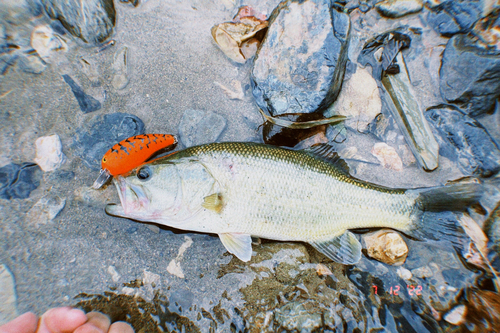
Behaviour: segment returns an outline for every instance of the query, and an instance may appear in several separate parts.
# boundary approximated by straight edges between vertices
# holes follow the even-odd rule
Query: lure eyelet
[[[151,178],[152,174],[152,170],[147,166],[144,166],[137,171],[137,178],[142,181],[147,181]]]

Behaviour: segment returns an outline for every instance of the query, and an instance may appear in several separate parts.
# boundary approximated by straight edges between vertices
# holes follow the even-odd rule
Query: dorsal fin
[[[351,176],[348,164],[341,158],[335,150],[335,148],[330,145],[325,143],[326,144],[317,144],[303,150],[310,155],[334,166],[338,170],[348,176]]]

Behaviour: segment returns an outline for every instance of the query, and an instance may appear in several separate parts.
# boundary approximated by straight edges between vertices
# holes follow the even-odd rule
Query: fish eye
[[[152,173],[151,169],[147,166],[143,166],[145,167],[140,168],[137,173],[137,178],[142,181],[146,181],[147,180],[151,177]]]

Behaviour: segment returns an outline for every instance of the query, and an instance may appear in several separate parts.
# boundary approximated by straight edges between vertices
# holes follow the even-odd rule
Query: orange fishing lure
[[[155,155],[163,151],[173,149],[177,143],[176,139],[173,135],[163,134],[144,134],[128,138],[116,144],[109,150],[105,153],[101,161],[101,172],[98,178],[94,183],[93,187],[97,189],[101,187],[111,176],[115,176],[125,174],[142,164]]]

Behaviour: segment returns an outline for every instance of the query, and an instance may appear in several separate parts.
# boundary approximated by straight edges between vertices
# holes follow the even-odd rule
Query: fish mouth
[[[110,215],[123,217],[136,218],[144,213],[148,211],[150,201],[145,191],[142,186],[128,183],[123,176],[118,176],[113,178],[113,182],[118,190],[121,206],[117,204],[107,204],[105,211]]]

